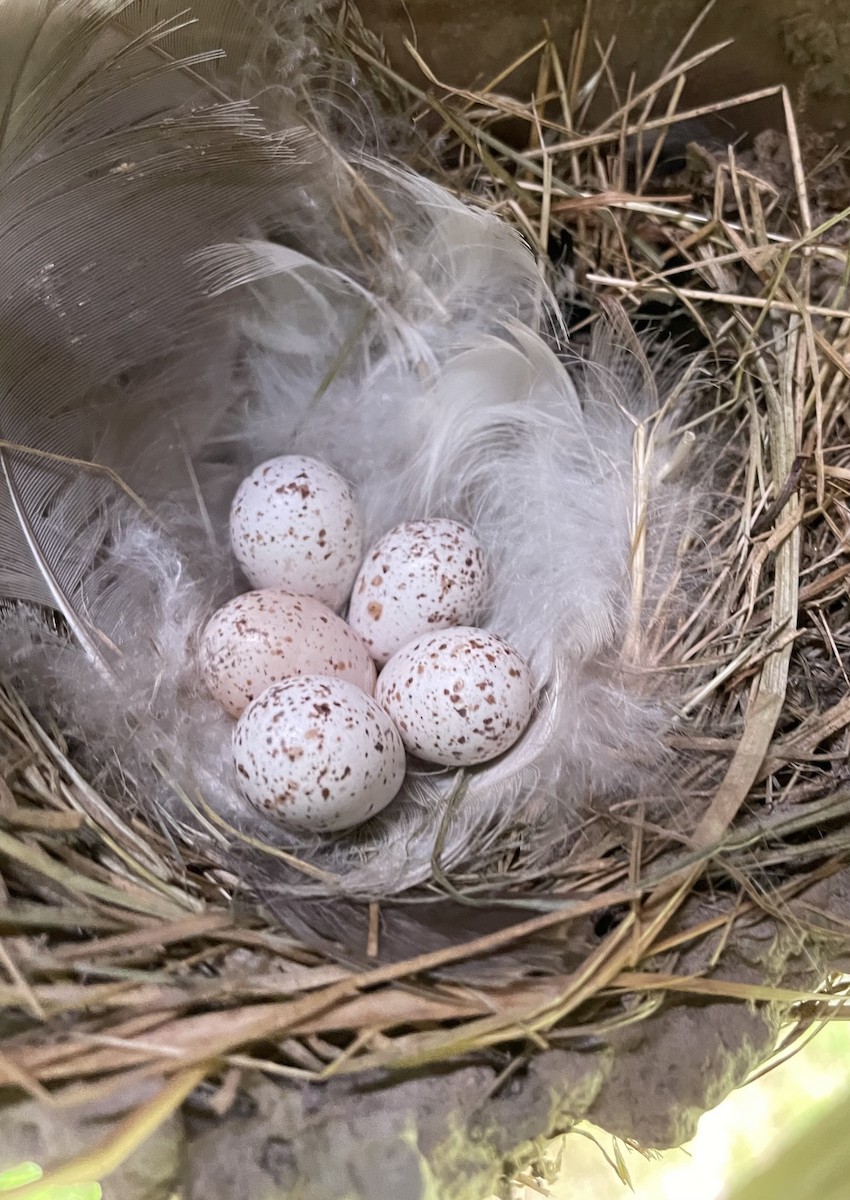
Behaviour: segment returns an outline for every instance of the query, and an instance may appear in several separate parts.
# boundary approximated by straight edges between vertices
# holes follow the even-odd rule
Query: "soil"
[[[606,1037],[580,1039],[535,1055],[522,1069],[501,1082],[504,1061],[463,1065],[428,1076],[335,1080],[324,1086],[303,1088],[259,1078],[248,1084],[241,1103],[224,1119],[197,1114],[189,1116],[187,1200],[373,1200],[390,1195],[396,1200],[475,1200],[499,1190],[501,1175],[533,1163],[542,1140],[585,1116],[610,1132],[648,1147],[669,1148],[692,1138],[701,1113],[716,1105],[770,1055],[785,1012],[776,1004],[753,1006],[730,1000],[699,1001],[682,997],[666,1001],[650,1016]],[[787,927],[763,917],[739,932],[714,966],[721,932],[707,937],[666,966],[680,974],[798,988],[818,986],[836,943],[813,931],[791,937]],[[799,917],[818,909],[850,918],[850,870],[812,887],[800,902]],[[676,921],[693,926],[733,901],[703,900],[693,895]]]
[[[744,4],[717,3],[705,18],[683,57],[734,38],[733,44],[690,74],[683,104],[698,105],[785,83],[805,124],[819,130],[846,130],[850,119],[850,0],[830,0],[828,20],[823,5],[809,0],[749,0]],[[559,46],[568,48],[585,12],[585,0],[525,0],[520,6],[511,0],[386,0],[362,0],[359,6],[368,25],[383,38],[396,67],[421,86],[429,86],[402,43],[405,37],[417,44],[418,50],[442,82],[469,87],[487,82],[540,39],[547,21]],[[615,77],[624,87],[633,71],[639,88],[659,78],[671,54],[705,7],[704,0],[594,0],[592,33],[603,47],[616,34],[611,63]],[[764,127],[782,127],[782,104],[775,98],[726,112],[733,135],[753,135]],[[536,65],[518,69],[500,88],[527,99],[534,87]]]

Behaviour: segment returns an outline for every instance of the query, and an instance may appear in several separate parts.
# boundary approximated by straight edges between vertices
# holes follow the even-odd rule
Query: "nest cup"
[[[100,1179],[106,1196],[267,1197],[486,1196],[521,1175],[543,1186],[555,1168],[546,1141],[586,1118],[640,1148],[675,1146],[692,1135],[697,1117],[841,1006],[838,971],[850,901],[847,753],[847,418],[848,374],[847,229],[850,183],[832,137],[803,127],[786,87],[726,98],[700,92],[722,58],[697,20],[652,77],[631,86],[610,69],[588,16],[557,37],[531,30],[527,52],[502,62],[490,87],[451,89],[425,55],[394,45],[391,59],[371,25],[348,7],[309,25],[314,86],[355,129],[379,122],[407,165],[520,230],[560,306],[551,341],[581,395],[602,376],[615,406],[619,385],[642,396],[631,443],[629,582],[616,633],[583,668],[600,695],[621,686],[647,716],[649,767],[610,730],[593,749],[625,760],[615,787],[602,791],[576,751],[572,817],[555,830],[547,797],[536,806],[523,755],[552,733],[546,702],[514,755],[473,777],[448,782],[424,871],[391,887],[342,886],[322,845],[249,832],[186,787],[164,815],[141,794],[129,764],[102,761],[10,674],[0,696],[4,785],[0,788],[0,996],[0,1160],[70,1158],[69,1179]],[[456,804],[519,782],[530,794],[523,820],[459,854],[447,853]],[[373,861],[382,842],[371,829],[350,840],[351,859]],[[666,521],[664,495],[683,495],[695,501]],[[535,79],[533,101],[520,100],[522,72]],[[600,361],[601,326],[617,354]]]

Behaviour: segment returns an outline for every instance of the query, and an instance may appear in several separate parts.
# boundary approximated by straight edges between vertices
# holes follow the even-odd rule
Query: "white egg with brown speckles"
[[[400,736],[385,712],[372,698],[345,680],[307,675],[272,685],[247,707],[233,733],[233,758],[240,789],[248,800],[265,814],[294,830],[312,833],[334,832],[354,828],[384,809],[400,791],[405,775],[405,755]]]
[[[367,648],[359,637],[338,615],[315,599],[274,589],[263,589],[246,593],[231,600],[215,613],[204,628],[200,641],[200,666],[209,691],[230,715],[238,716],[248,704],[271,684],[289,677],[320,674],[344,679],[370,694],[374,691],[376,672]]]
[[[484,552],[469,528],[455,521],[437,518],[404,523],[389,531],[368,551],[353,586],[348,615],[349,624],[361,635],[378,664],[385,664],[394,653],[420,634],[457,625],[469,626],[479,615],[484,602],[487,579]]]
[[[380,673],[375,695],[398,728],[407,751],[426,762],[457,767],[485,763],[509,749],[522,734],[531,717],[535,701],[531,671],[519,653],[500,637],[478,628],[459,627],[421,636],[397,652]]]
[[[361,559],[363,547],[363,524],[351,485],[328,465],[309,457],[293,455],[274,458],[260,465],[239,485],[230,511],[230,534],[233,553],[252,586],[260,588],[276,587],[310,596],[337,610],[346,602]]]

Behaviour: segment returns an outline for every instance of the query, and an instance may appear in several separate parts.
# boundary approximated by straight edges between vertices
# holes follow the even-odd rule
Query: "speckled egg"
[[[445,519],[430,519],[404,523],[388,532],[369,551],[354,583],[348,615],[349,624],[361,635],[378,664],[385,664],[394,653],[420,634],[457,625],[468,625],[479,615],[484,599],[486,584],[486,568],[483,550],[469,529],[460,523]]]
[[[385,808],[401,789],[405,772],[405,752],[398,732],[382,708],[357,687],[341,679],[307,676],[272,685],[247,707],[234,730],[233,755],[240,788],[248,800],[267,815],[296,830],[307,832],[330,832],[348,829],[360,824]]]
[[[261,464],[239,485],[230,510],[230,533],[233,552],[251,585],[261,588],[276,587],[315,598],[338,610],[347,599],[363,553],[363,525],[351,485],[334,470],[320,461],[304,456],[282,456]]]
[[[292,676],[320,674],[339,677],[371,694],[375,685],[375,667],[363,642],[338,615],[317,600],[273,589],[264,589],[246,593],[231,600],[215,613],[203,630],[200,643],[200,665],[209,691],[231,716],[238,716],[248,704],[271,684]]]
[[[407,751],[424,761],[449,766],[469,766],[489,761],[507,750],[520,736],[530,719],[534,705],[534,691],[529,667],[519,654],[500,637],[480,629],[461,627],[423,635],[397,652],[379,675],[375,696],[398,727]]]

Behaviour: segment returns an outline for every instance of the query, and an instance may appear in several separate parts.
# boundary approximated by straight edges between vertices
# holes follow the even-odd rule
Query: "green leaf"
[[[82,1183],[74,1185],[54,1187],[48,1186],[33,1196],[33,1200],[102,1200],[102,1189],[98,1183]],[[23,1162],[0,1173],[0,1194],[4,1193],[40,1180],[44,1173],[41,1167],[32,1162]]]
[[[30,1162],[23,1162],[0,1173],[0,1192],[10,1191],[40,1179],[43,1175],[43,1171],[37,1164]]]

